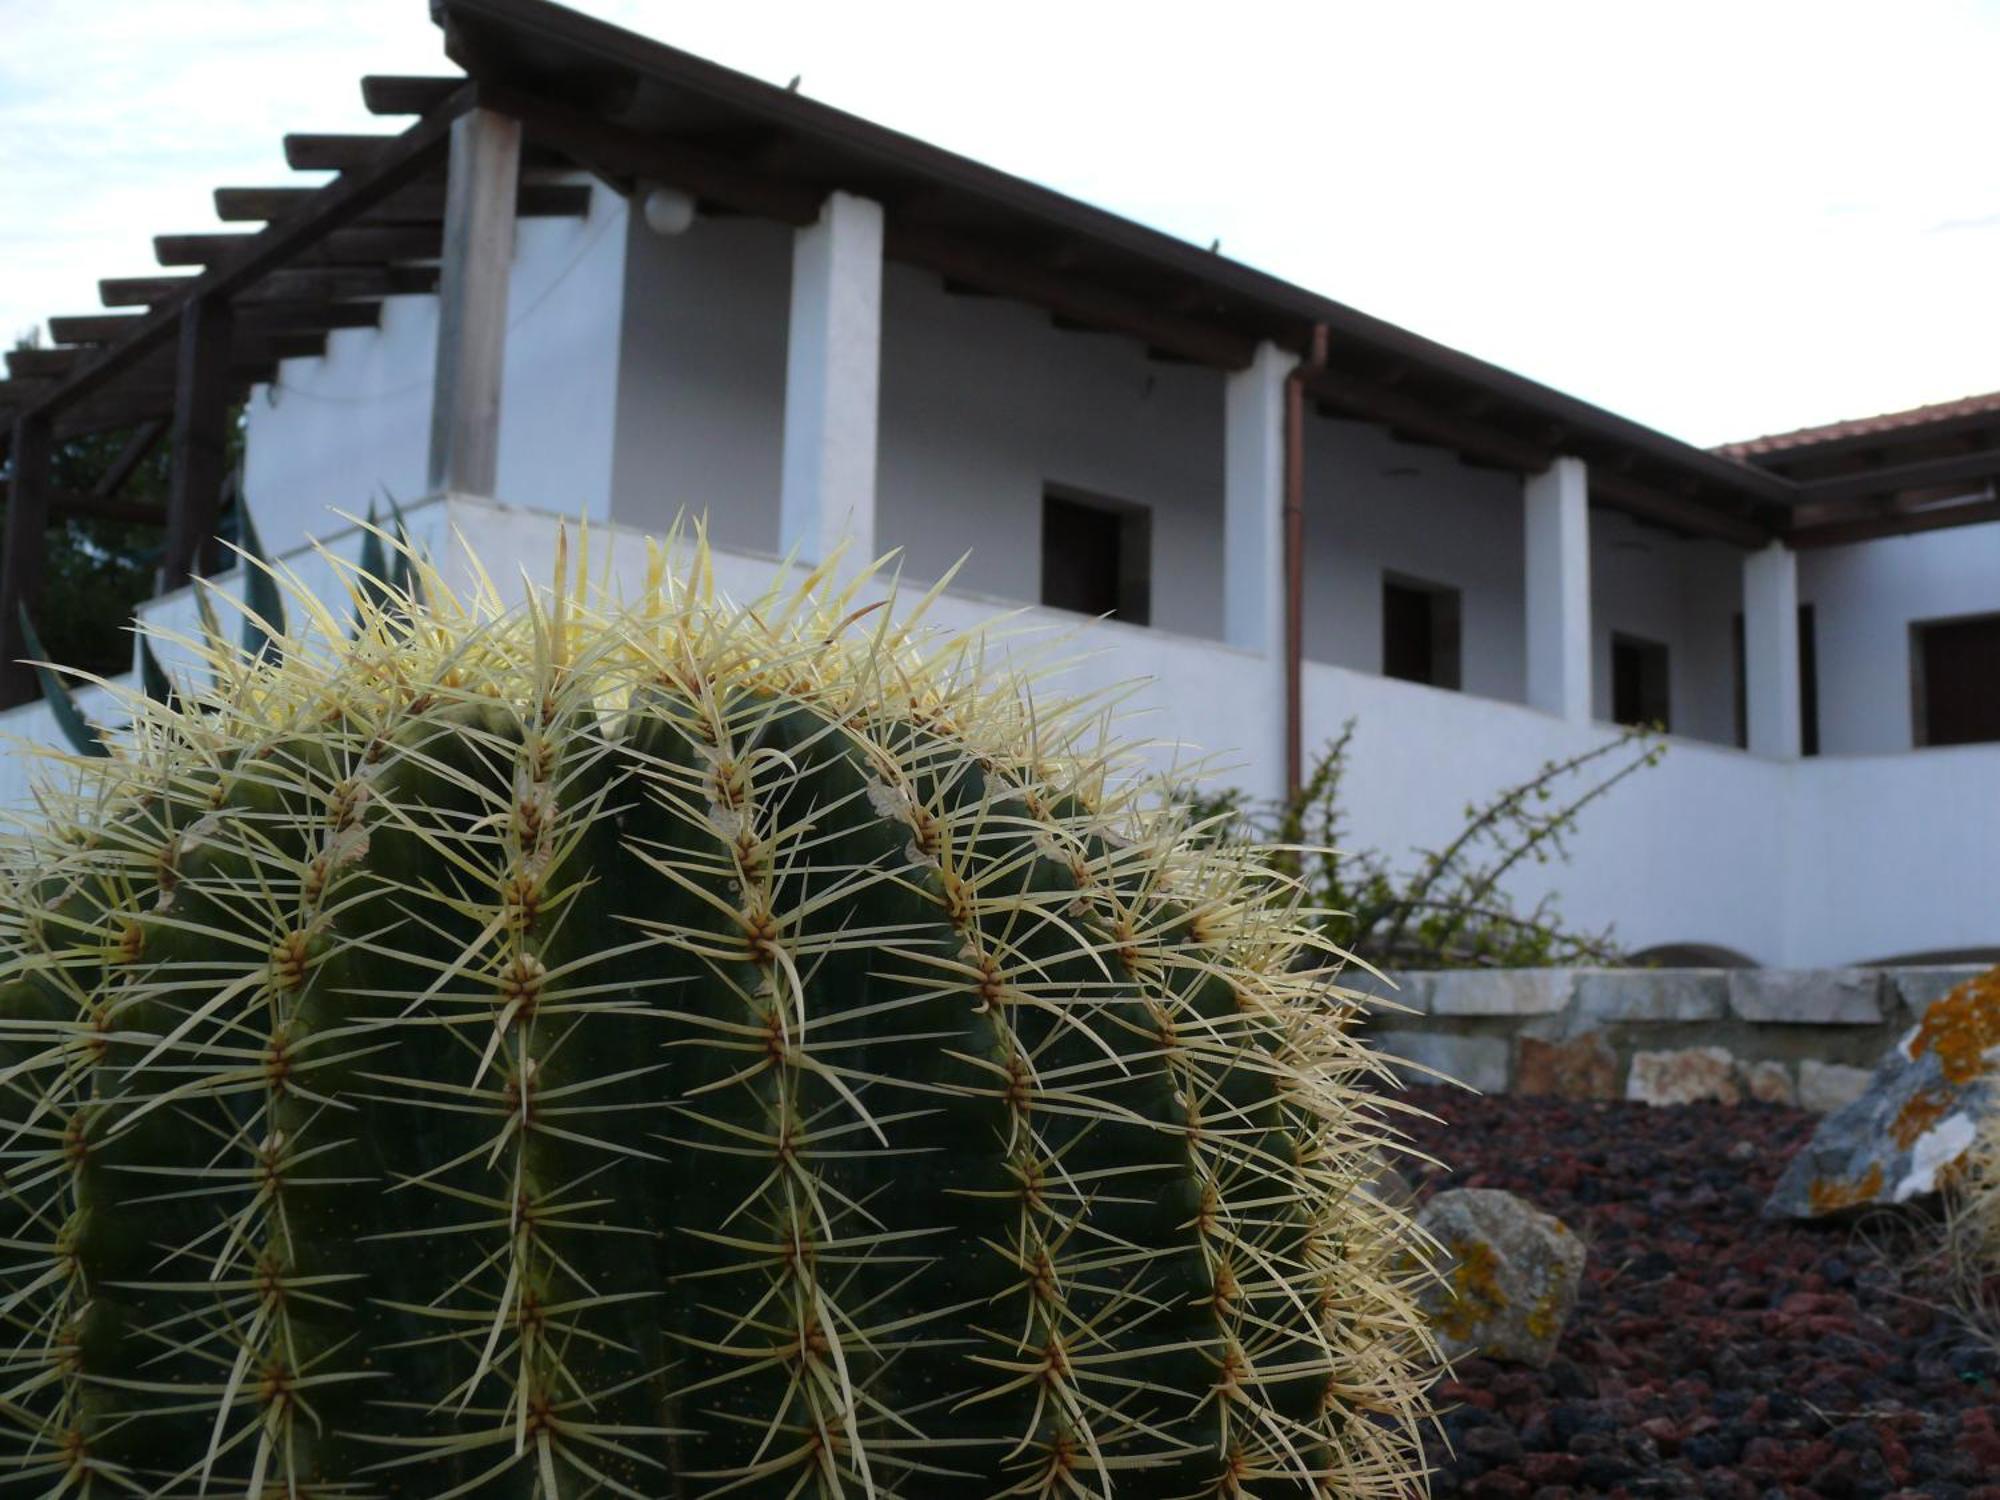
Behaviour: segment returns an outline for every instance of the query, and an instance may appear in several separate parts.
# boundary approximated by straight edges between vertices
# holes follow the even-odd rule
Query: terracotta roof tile
[[[1719,445],[1713,451],[1723,456],[1743,461],[1803,448],[1830,441],[1887,434],[1984,413],[2000,414],[2000,392],[1992,392],[1875,416],[1846,420]]]

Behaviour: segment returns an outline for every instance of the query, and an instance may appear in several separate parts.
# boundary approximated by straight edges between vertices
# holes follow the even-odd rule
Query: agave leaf
[[[422,606],[422,579],[413,566],[411,556],[412,543],[404,517],[394,496],[390,494],[386,496],[395,525],[396,536],[400,545],[391,565],[393,570],[390,580],[392,587],[414,605]]]
[[[380,610],[386,607],[390,599],[388,583],[389,567],[380,535],[375,529],[379,516],[372,500],[367,515],[367,528],[363,532],[359,562],[360,572],[358,584],[364,598],[372,609]]]
[[[46,664],[47,652],[33,625],[26,607],[23,603],[19,608],[19,622],[44,696],[58,727],[71,746],[81,755],[101,757],[109,756],[111,752],[97,728],[89,722],[73,692],[52,667]]]
[[[139,669],[143,689],[149,699],[160,704],[171,706],[177,700],[172,683],[151,646],[150,640],[142,636],[139,643]]]
[[[247,501],[243,500],[239,502],[242,525],[242,549],[248,561],[245,570],[245,605],[242,641],[244,652],[252,661],[279,655],[281,638],[287,633],[286,611],[282,593],[272,572]]]

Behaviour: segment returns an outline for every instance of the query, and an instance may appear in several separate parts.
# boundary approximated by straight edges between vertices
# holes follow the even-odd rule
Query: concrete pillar
[[[1581,725],[1592,720],[1592,637],[1587,468],[1582,459],[1561,456],[1549,469],[1524,480],[1525,538],[1525,629],[1527,702],[1532,706]]]
[[[1262,712],[1257,726],[1240,726],[1244,736],[1255,733],[1255,765],[1271,767],[1263,793],[1274,796],[1282,792],[1286,734],[1284,640],[1285,576],[1283,517],[1285,454],[1285,383],[1298,358],[1269,343],[1261,343],[1250,366],[1227,376],[1225,390],[1223,570],[1224,574],[1224,638],[1230,645],[1262,655],[1267,692],[1258,698]]]
[[[857,559],[872,560],[876,552],[875,509],[882,291],[883,215],[879,203],[836,191],[830,195],[817,222],[797,231],[794,245],[783,440],[780,548],[808,563],[820,562],[845,538]]]
[[[449,153],[428,476],[428,489],[492,497],[496,490],[502,384],[522,138],[521,121],[488,109],[472,109],[453,123]]]
[[[1797,555],[1775,540],[1761,550],[1745,554],[1743,569],[1745,686],[1748,748],[1753,754],[1775,759],[1796,759],[1801,753],[1800,669],[1799,665]]]

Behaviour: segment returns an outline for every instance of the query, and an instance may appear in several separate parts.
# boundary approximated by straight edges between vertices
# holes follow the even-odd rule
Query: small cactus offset
[[[979,638],[931,634],[817,575],[739,608],[714,594],[704,551],[670,575],[670,541],[632,604],[568,575],[513,610],[412,563],[420,588],[356,581],[357,631],[294,590],[296,628],[276,651],[209,644],[214,683],[170,705],[137,700],[127,742],[85,763],[0,856],[0,1217],[0,1494],[189,1497],[1131,1497],[1417,1494],[1429,1340],[1411,1296],[1422,1250],[1404,1214],[1361,1191],[1393,1139],[1331,978],[1339,962],[1265,863],[1194,836],[1095,735],[1095,716],[984,675]]]

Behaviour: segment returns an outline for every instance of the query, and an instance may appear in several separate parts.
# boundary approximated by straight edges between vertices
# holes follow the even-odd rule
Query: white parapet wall
[[[1772,966],[1829,966],[1990,946],[1999,940],[1990,853],[2000,846],[2000,746],[1780,762],[1698,742],[1671,740],[1661,765],[1638,773],[1584,813],[1567,863],[1522,868],[1508,884],[1523,905],[1554,891],[1572,927],[1612,927],[1626,948],[1705,944]],[[1268,659],[1216,641],[1043,610],[954,588],[938,600],[931,619],[952,631],[991,623],[990,664],[1043,670],[1034,690],[1049,699],[1098,694],[1125,738],[1149,741],[1143,758],[1153,769],[1200,773],[1216,786],[1271,785],[1284,752],[1270,732]],[[1357,723],[1342,801],[1348,842],[1413,861],[1463,827],[1467,808],[1557,762],[1613,740],[1617,732],[1510,703],[1417,685],[1321,663],[1307,663],[1303,681],[1308,759],[1351,718]],[[550,578],[559,516],[454,495],[406,507],[411,533],[456,583],[470,582],[467,541],[497,585],[513,596]],[[320,539],[325,554],[300,549],[281,560],[337,614],[348,594],[330,558],[358,558],[362,537],[352,525],[332,518]],[[635,597],[644,580],[646,549],[640,532],[592,524],[592,565]],[[738,599],[761,593],[785,562],[742,550],[717,549],[713,561],[719,587]],[[32,775],[65,775],[60,761],[26,755],[17,748],[0,761],[0,808],[26,805]],[[192,634],[199,620],[190,591],[150,602],[142,613],[153,627]],[[32,704],[0,717],[0,730],[44,747],[57,738],[46,708]],[[91,712],[114,723],[118,715],[94,699]],[[929,579],[901,585],[912,601]]]

